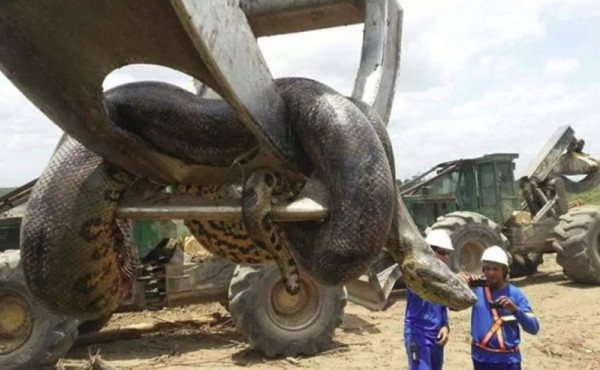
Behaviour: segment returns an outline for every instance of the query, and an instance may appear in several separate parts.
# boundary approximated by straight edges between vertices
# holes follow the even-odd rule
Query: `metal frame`
[[[545,143],[543,148],[531,162],[526,172],[526,176],[534,181],[541,182],[547,179],[574,137],[574,131],[569,125],[564,125],[557,128],[557,129],[549,140]]]
[[[241,200],[236,198],[213,200],[186,195],[174,195],[158,194],[152,197],[143,199],[139,198],[126,199],[119,204],[118,215],[123,218],[146,220],[193,219],[200,220],[210,220],[231,221],[241,219],[242,211]],[[287,222],[324,219],[328,214],[328,208],[314,199],[303,197],[288,203],[280,203],[273,205],[272,210],[273,220],[280,222]]]
[[[91,3],[72,0],[39,0],[33,3],[23,0],[0,2],[0,70],[43,112],[67,133],[111,162],[130,171],[159,183],[216,184],[240,182],[243,174],[257,167],[269,167],[291,177],[308,175],[310,166],[302,156],[285,116],[285,107],[256,41],[257,36],[303,31],[362,22],[366,23],[360,66],[352,96],[371,104],[387,123],[393,100],[400,61],[402,11],[396,0],[205,0],[201,2],[189,0],[104,0]],[[114,127],[107,118],[102,100],[102,82],[107,74],[119,67],[134,63],[149,63],[168,66],[186,73],[208,85],[230,104],[238,117],[256,136],[260,145],[260,153],[245,164],[229,167],[215,167],[192,164],[156,151],[136,137]],[[309,219],[323,216],[323,208],[318,201],[311,211],[298,212]],[[198,210],[194,215],[228,213],[222,208],[206,205],[212,212]],[[171,216],[188,211],[171,207]],[[282,213],[293,212],[294,207],[282,207]],[[133,217],[131,208],[123,213]],[[165,211],[157,208],[153,216]],[[137,212],[144,207],[137,203]]]
[[[402,10],[396,0],[370,0],[366,2],[365,26],[361,61],[352,96],[369,104],[380,114],[386,124],[388,123],[394,98],[396,85],[400,67],[401,42],[403,14]]]

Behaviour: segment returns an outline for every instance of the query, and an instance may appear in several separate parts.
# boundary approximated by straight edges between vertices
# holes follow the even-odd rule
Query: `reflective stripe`
[[[511,321],[515,321],[517,320],[515,316],[513,315],[506,315],[501,317],[502,321],[507,322]],[[527,317],[534,318],[535,318],[535,315],[531,312],[526,312],[524,313]]]
[[[498,343],[501,350],[506,350],[504,343],[501,326],[502,324],[502,320],[499,316],[497,310],[493,308],[490,308],[494,322],[493,326],[490,329],[480,344],[481,346],[486,347],[489,341],[495,333],[497,335]],[[490,288],[487,285],[484,289],[487,301],[490,302],[492,301],[492,297]]]
[[[486,347],[489,341],[493,336],[495,334],[497,334],[502,324],[502,320],[501,319],[497,319],[494,323],[492,327],[486,334],[480,345]],[[500,348],[503,349],[503,345],[504,345],[503,341],[500,341],[500,337],[499,340]]]
[[[507,315],[500,317],[497,310],[490,307],[492,318],[494,322],[492,326],[480,343],[473,340],[472,344],[488,352],[501,353],[511,353],[518,352],[520,348],[516,347],[511,349],[505,347],[505,346],[502,334],[502,322],[517,321],[515,315]],[[495,335],[497,335],[499,347],[498,349],[488,347],[489,340]],[[492,301],[491,291],[489,287],[484,287],[485,296],[488,302]],[[532,312],[524,312],[529,317],[535,317]]]
[[[503,349],[505,350],[500,349],[496,349],[485,346],[482,345],[474,341],[473,340],[472,344],[488,352],[499,353],[510,353],[519,352],[519,348],[517,347],[516,347],[512,349]]]

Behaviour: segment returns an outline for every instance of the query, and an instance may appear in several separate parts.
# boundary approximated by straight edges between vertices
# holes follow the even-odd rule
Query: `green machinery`
[[[520,202],[514,177],[514,159],[518,158],[518,154],[488,154],[482,157],[445,162],[437,165],[427,172],[412,180],[399,185],[404,200],[414,220],[420,229],[424,230],[433,224],[439,217],[455,211],[470,211],[479,213],[496,222],[501,223],[511,217],[513,210],[520,208]],[[423,180],[431,173],[435,173],[435,177],[429,180]]]
[[[573,129],[564,125],[558,129],[531,164],[525,176],[515,181],[514,173],[516,154],[490,154],[479,158],[455,160],[439,164],[421,175],[399,185],[400,192],[415,221],[421,230],[441,228],[447,230],[451,236],[456,250],[450,261],[452,269],[477,273],[481,271],[480,258],[484,249],[491,245],[499,245],[507,250],[512,259],[511,272],[512,276],[527,275],[535,273],[544,253],[557,253],[557,261],[563,268],[566,275],[577,282],[600,284],[600,206],[568,206],[567,194],[579,193],[595,188],[600,182],[600,167],[598,161],[582,152],[584,141],[575,139]],[[574,177],[583,178],[575,182]]]

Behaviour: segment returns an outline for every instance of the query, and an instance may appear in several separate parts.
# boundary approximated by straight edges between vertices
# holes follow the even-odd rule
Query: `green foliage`
[[[568,201],[570,202],[577,201],[581,201],[585,204],[596,205],[600,205],[600,188],[596,188],[587,192],[579,194],[574,194],[569,196]]]

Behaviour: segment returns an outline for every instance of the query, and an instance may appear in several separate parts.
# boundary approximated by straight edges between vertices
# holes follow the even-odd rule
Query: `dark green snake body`
[[[362,103],[354,103],[324,85],[305,79],[285,79],[276,81],[288,109],[288,117],[307,157],[313,165],[313,178],[324,184],[328,194],[330,215],[326,220],[278,225],[277,238],[271,238],[269,225],[271,194],[250,200],[251,192],[265,194],[262,181],[246,184],[243,197],[247,231],[242,221],[230,222],[187,220],[188,226],[205,246],[217,254],[239,263],[256,263],[274,259],[280,266],[284,278],[294,277],[295,263],[322,284],[344,284],[365,272],[385,245],[401,265],[407,284],[419,294],[456,308],[467,308],[475,299],[469,289],[444,265],[437,260],[420,235],[397,194],[393,172],[393,156],[385,128],[375,113]],[[85,319],[103,316],[115,308],[131,286],[135,261],[135,250],[128,241],[125,221],[115,220],[115,213],[121,195],[138,180],[124,169],[113,167],[72,139],[67,139],[56,152],[34,189],[22,227],[22,248],[26,277],[33,293],[55,311]],[[256,146],[256,141],[224,102],[204,100],[188,92],[165,84],[147,82],[121,86],[105,93],[107,113],[115,125],[136,135],[150,143],[155,149],[194,163],[227,167],[239,156]],[[184,191],[209,196],[222,190],[201,188],[193,184],[174,184]],[[238,184],[223,184],[224,187],[243,185],[242,178]],[[291,189],[303,185],[291,183]]]

